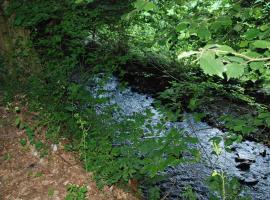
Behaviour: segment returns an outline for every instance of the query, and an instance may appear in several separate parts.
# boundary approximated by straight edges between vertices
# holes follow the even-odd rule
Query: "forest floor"
[[[93,179],[91,174],[85,171],[82,164],[78,159],[79,156],[73,152],[67,152],[62,145],[66,142],[63,138],[58,145],[47,144],[49,145],[47,154],[45,157],[41,158],[40,154],[33,145],[30,144],[26,139],[27,137],[25,131],[17,128],[15,124],[16,113],[10,112],[5,107],[0,107],[0,200],[44,200],[48,199],[59,200],[65,200],[67,193],[67,189],[70,184],[81,186],[86,186],[88,191],[86,195],[87,199],[94,200],[112,200],[116,199],[123,200],[133,200],[137,199],[130,193],[113,186],[109,187],[105,187],[102,191],[98,189]],[[20,117],[28,123],[34,123],[34,115],[27,111],[27,109],[23,108]],[[41,140],[45,142],[44,129],[39,135]],[[21,141],[27,141],[27,143],[23,145]]]

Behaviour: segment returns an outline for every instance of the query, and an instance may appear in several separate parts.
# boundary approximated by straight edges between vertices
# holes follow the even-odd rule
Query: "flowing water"
[[[186,114],[185,120],[181,122],[167,122],[168,127],[172,126],[184,130],[186,133],[199,139],[198,149],[201,151],[202,157],[200,162],[195,164],[182,164],[176,167],[168,167],[165,172],[168,177],[168,179],[161,181],[158,185],[164,195],[166,195],[168,199],[181,199],[180,194],[188,185],[192,186],[198,195],[198,199],[209,199],[209,190],[205,182],[207,178],[211,175],[213,169],[222,170],[230,176],[238,178],[245,187],[246,193],[252,196],[252,199],[259,200],[266,200],[270,199],[270,149],[264,145],[250,141],[246,141],[233,145],[233,152],[228,152],[224,150],[223,144],[221,144],[222,150],[221,155],[217,157],[212,152],[212,148],[210,138],[218,136],[224,136],[225,133],[202,122],[195,122],[195,121],[190,114]],[[132,91],[131,88],[121,89],[117,78],[111,77],[102,88],[106,92],[102,95],[110,98],[110,103],[118,105],[121,109],[122,114],[129,116],[137,112],[143,113],[147,110],[151,110],[154,114],[152,118],[153,123],[157,123],[162,115],[152,104],[153,104],[154,99],[149,96]],[[94,84],[89,84],[89,90],[92,94],[96,94],[96,91],[100,89],[95,79]]]

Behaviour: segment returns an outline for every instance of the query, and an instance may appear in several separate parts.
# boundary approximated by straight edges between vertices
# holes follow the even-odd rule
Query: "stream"
[[[158,183],[162,195],[171,200],[177,199],[181,199],[180,195],[187,186],[191,186],[197,194],[198,199],[203,200],[209,199],[209,189],[205,181],[210,176],[214,169],[221,170],[230,176],[238,179],[245,188],[244,193],[250,195],[255,200],[265,200],[270,199],[270,149],[262,144],[250,141],[244,141],[233,145],[232,152],[226,152],[222,143],[221,144],[222,150],[220,156],[213,156],[210,138],[218,136],[224,136],[225,133],[218,129],[210,126],[206,123],[202,122],[196,122],[190,114],[186,113],[185,120],[178,122],[166,122],[167,127],[177,127],[184,130],[186,133],[199,139],[199,143],[197,147],[201,152],[201,161],[194,164],[184,164],[174,167],[168,167],[165,172],[168,178]],[[154,99],[148,95],[135,92],[129,87],[124,89],[120,88],[118,79],[115,77],[111,77],[102,88],[105,92],[104,96],[109,97],[111,104],[117,104],[125,116],[130,116],[137,112],[142,113],[149,109],[153,113],[152,122],[157,123],[162,115],[160,111],[153,106]],[[100,85],[90,81],[87,85],[89,90],[92,94],[96,94],[96,91],[100,89]]]

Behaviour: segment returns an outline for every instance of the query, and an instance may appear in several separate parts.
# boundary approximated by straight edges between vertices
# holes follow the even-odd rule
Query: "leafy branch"
[[[183,52],[177,56],[179,60],[185,58],[195,55],[198,57],[194,62],[199,64],[201,68],[206,74],[211,75],[217,75],[224,79],[223,73],[226,73],[228,79],[233,78],[239,78],[245,74],[245,70],[248,66],[249,63],[254,62],[263,62],[263,67],[267,65],[267,61],[269,61],[270,57],[251,57],[245,54],[237,52],[230,47],[226,45],[220,45],[215,44],[211,45],[207,45],[203,48],[200,48],[199,51],[193,51]],[[270,46],[267,41],[259,41],[259,40],[253,43],[255,47],[264,49],[266,48],[270,48]],[[233,59],[229,57],[227,56],[233,56]]]

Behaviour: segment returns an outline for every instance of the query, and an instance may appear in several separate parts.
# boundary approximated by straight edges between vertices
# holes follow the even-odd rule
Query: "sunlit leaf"
[[[183,31],[184,30],[188,27],[189,24],[187,23],[181,23],[176,26],[176,31],[179,32]]]
[[[241,77],[244,73],[245,65],[243,65],[235,63],[231,63],[227,65],[226,66],[227,70],[226,72],[228,79],[233,78],[237,78]]]
[[[222,78],[223,78],[222,72],[223,73],[225,71],[225,67],[221,60],[215,58],[215,52],[205,51],[200,58],[199,64],[200,62],[200,67],[203,69],[204,73],[208,74],[209,75],[217,75]]]
[[[268,49],[266,48],[270,49],[270,42],[265,40],[256,40],[253,44],[253,45],[255,48]]]
[[[137,0],[134,5],[137,10],[140,10],[149,11],[155,8],[157,6],[152,2],[150,2],[146,0]]]
[[[210,38],[211,36],[211,34],[209,30],[204,26],[200,27],[197,31],[198,37],[200,37],[200,39],[205,40]]]
[[[249,40],[253,39],[259,36],[260,32],[260,30],[256,29],[250,29],[244,33],[244,37]]]
[[[263,68],[264,68],[264,63],[262,62],[251,62],[249,65],[252,70],[259,70]]]

